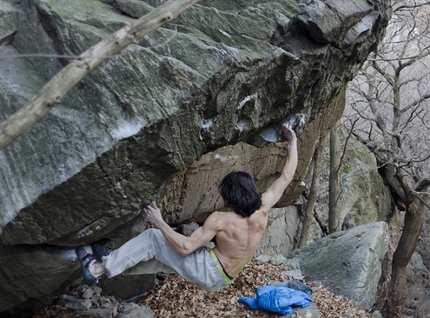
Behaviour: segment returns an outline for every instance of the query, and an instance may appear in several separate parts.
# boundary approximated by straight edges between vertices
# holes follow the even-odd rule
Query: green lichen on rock
[[[344,1],[331,1],[332,12],[343,12],[334,33],[314,21],[310,1],[250,1],[201,1],[174,20],[113,57],[75,86],[51,112],[8,147],[0,153],[0,188],[7,190],[0,192],[0,243],[14,246],[19,244],[73,246],[92,242],[103,237],[118,237],[129,231],[141,218],[139,208],[153,199],[162,200],[166,189],[175,175],[183,171],[204,154],[226,145],[249,142],[266,127],[293,113],[306,114],[310,124],[340,94],[382,36],[389,17],[389,1],[381,1],[378,6],[363,0],[347,9]],[[123,26],[133,23],[138,16],[157,6],[159,1],[40,0],[12,1],[19,14],[14,38],[7,47],[0,47],[0,55],[10,54],[12,48],[21,54],[44,54],[49,56],[15,60],[10,64],[0,61],[1,116],[6,117],[24,106],[41,87],[70,61],[70,57],[78,55]],[[347,30],[366,17],[372,22],[359,34],[346,34]],[[13,297],[24,303],[28,298],[25,291],[16,291]],[[315,42],[314,32],[330,42]],[[77,264],[73,259],[67,265],[72,273]],[[322,17],[325,25],[330,24],[331,14]],[[65,281],[57,277],[56,286],[61,286]],[[307,140],[305,145],[314,145],[316,140]],[[7,70],[16,70],[9,78]]]

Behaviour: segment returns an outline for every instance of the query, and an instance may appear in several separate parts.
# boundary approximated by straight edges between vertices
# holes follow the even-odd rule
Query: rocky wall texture
[[[239,142],[256,144],[256,140],[276,141],[268,129],[291,114],[299,114],[302,120],[300,153],[303,158],[310,158],[323,133],[319,129],[322,125],[328,130],[335,122],[323,118],[337,118],[329,114],[344,91],[346,83],[353,77],[369,53],[380,41],[390,15],[389,1],[263,1],[201,1],[164,27],[157,30],[112,58],[82,81],[42,120],[0,153],[0,241],[2,245],[0,294],[9,296],[0,298],[0,312],[27,306],[29,302],[55,293],[78,277],[79,265],[68,254],[78,244],[88,244],[103,237],[116,238],[128,233],[141,219],[139,208],[153,199],[159,200],[179,194],[165,190],[204,154]],[[0,121],[5,119],[28,102],[70,59],[57,57],[78,55],[123,26],[130,24],[164,1],[106,0],[14,0],[0,3],[2,27],[0,53]],[[183,207],[180,201],[170,208],[165,206],[166,217],[177,221],[213,209],[215,197],[210,205]],[[304,164],[287,196],[280,201],[280,207],[290,204],[301,194],[300,179],[308,168]],[[33,264],[35,254],[44,256],[36,262],[47,264],[42,258],[55,258],[56,267],[63,268],[65,273]],[[184,195],[201,196],[209,190],[200,185]],[[267,176],[262,182],[276,176],[276,167],[264,169]],[[20,54],[44,54],[46,57],[14,57]],[[21,272],[14,272],[8,264],[20,264]],[[58,252],[52,253],[44,246],[53,246]],[[40,287],[46,276],[50,283]]]
[[[341,192],[338,199],[341,212],[340,219],[343,230],[363,224],[374,222],[387,220],[392,212],[392,204],[389,190],[385,187],[384,182],[378,172],[378,166],[374,155],[362,144],[349,134],[345,127],[341,126],[336,129],[340,140],[341,148],[345,150],[339,170]],[[323,155],[317,199],[314,209],[314,215],[310,229],[309,239],[312,241],[317,239],[328,233],[329,205],[329,186],[330,162],[329,145],[330,139],[328,135],[323,142],[325,146]],[[310,189],[313,171],[309,171],[304,181],[307,185],[306,190]],[[344,147],[345,142],[348,144]]]
[[[334,233],[295,251],[286,256],[289,260],[288,265],[295,269],[300,269],[307,281],[315,281],[319,284],[326,286],[336,294],[345,296],[353,301],[359,307],[370,311],[375,303],[377,294],[378,283],[382,273],[382,261],[387,257],[389,236],[388,226],[386,222],[375,222],[358,226],[348,230]]]

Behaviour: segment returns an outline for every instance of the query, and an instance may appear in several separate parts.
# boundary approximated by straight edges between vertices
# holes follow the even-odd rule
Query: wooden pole
[[[98,43],[82,54],[63,69],[49,81],[29,103],[11,116],[7,120],[0,124],[0,152],[29,128],[42,118],[54,107],[62,100],[66,93],[88,74],[111,57],[125,48],[174,18],[191,6],[201,0],[170,0],[139,19],[136,23],[131,26],[126,26],[110,36],[109,38]]]

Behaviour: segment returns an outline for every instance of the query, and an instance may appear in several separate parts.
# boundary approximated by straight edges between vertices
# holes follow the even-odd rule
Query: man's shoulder
[[[230,218],[234,217],[238,215],[233,211],[218,210],[218,211],[213,212],[212,215],[214,215],[215,218],[224,220],[227,219],[232,219]]]
[[[212,215],[214,214],[219,216],[223,216],[221,217],[228,215],[233,214],[237,215],[234,211],[226,209],[221,209],[217,210],[213,212],[212,211]]]
[[[212,213],[211,216],[212,221],[219,221],[224,223],[227,222],[231,222],[235,219],[241,218],[241,216],[237,214],[233,211],[227,210],[217,210]]]
[[[247,222],[261,222],[258,220],[261,220],[267,218],[268,214],[265,210],[261,209],[259,209],[249,216],[242,216],[238,214],[233,211],[219,211],[213,212],[217,214],[215,216],[214,214],[214,219],[218,219],[224,223]]]
[[[222,223],[226,221],[227,219],[231,218],[229,212],[225,211],[215,211],[210,214],[210,216],[206,219],[205,223],[212,223],[210,224],[217,223]]]

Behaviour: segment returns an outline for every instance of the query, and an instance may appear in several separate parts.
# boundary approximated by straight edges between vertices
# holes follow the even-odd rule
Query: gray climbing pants
[[[103,265],[109,278],[121,274],[127,275],[154,274],[159,272],[170,273],[176,273],[206,291],[212,292],[222,289],[230,284],[232,281],[227,277],[213,251],[205,247],[200,248],[194,252],[184,257],[179,254],[176,250],[169,245],[160,230],[156,229],[148,229],[126,243],[118,249],[113,251],[107,256],[103,256]]]

